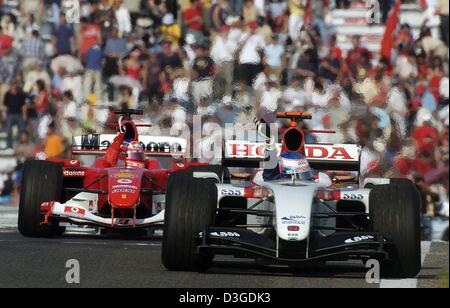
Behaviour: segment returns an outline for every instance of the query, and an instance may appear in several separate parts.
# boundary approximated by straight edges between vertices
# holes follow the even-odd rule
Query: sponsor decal
[[[136,190],[135,189],[119,188],[120,189],[115,189],[111,192],[114,193],[127,193],[132,194],[136,193]]]
[[[133,183],[133,181],[129,179],[121,179],[117,180],[117,183],[122,184],[129,184]]]
[[[216,237],[226,237],[239,238],[241,235],[239,233],[235,232],[213,232],[209,235]]]
[[[345,200],[362,200],[364,199],[364,195],[362,194],[356,193],[358,194],[349,193],[351,194],[347,193],[344,193],[342,198]]]
[[[222,189],[221,191],[221,195],[224,196],[242,196],[242,192],[240,190],[236,190]]]
[[[127,172],[120,172],[113,175],[113,176],[118,179],[130,179],[135,178],[135,174]]]
[[[132,219],[118,219],[117,224],[120,225],[131,225],[132,223]]]
[[[95,208],[95,205],[94,200],[89,200],[88,204],[88,208],[90,212],[93,212]]]
[[[286,216],[281,218],[282,224],[295,225],[305,225],[306,223],[306,219],[308,219],[304,216],[298,215],[292,215],[290,216]]]
[[[82,208],[74,207],[70,206],[66,206],[64,210],[65,213],[82,217],[84,217],[86,213],[86,210]]]
[[[324,160],[339,161],[358,161],[360,150],[358,146],[349,144],[321,145],[311,145],[307,144],[305,147],[305,154],[307,159],[320,161]],[[255,143],[244,141],[229,141],[226,145],[226,158],[265,158],[265,144],[259,143]],[[277,143],[276,147],[279,155],[280,155],[282,145]]]
[[[122,189],[126,189],[137,190],[138,188],[136,186],[132,185],[114,185],[113,187],[112,185],[112,190]]]
[[[156,209],[157,213],[160,213],[163,209],[164,207],[165,209],[165,202],[157,202],[156,205]]]
[[[371,240],[375,239],[375,237],[371,235],[366,235],[364,236],[359,236],[347,239],[345,242],[347,244],[355,243],[363,241]]]
[[[79,170],[65,170],[63,174],[65,178],[66,177],[74,177],[72,178],[81,177],[85,177],[85,171]]]
[[[287,225],[287,230],[292,232],[296,232],[300,231],[300,227],[296,225],[289,225],[288,227]]]

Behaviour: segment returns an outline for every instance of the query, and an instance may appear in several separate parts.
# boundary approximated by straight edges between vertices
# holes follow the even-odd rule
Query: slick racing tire
[[[196,179],[185,173],[175,173],[169,177],[167,189],[164,231],[162,249],[162,262],[167,269],[173,271],[203,271],[208,269],[212,262],[212,256],[208,255],[200,255],[197,251],[195,242],[201,232],[208,226],[214,225],[217,207],[217,189],[214,181],[207,179]]]
[[[18,227],[19,231],[23,236],[30,237],[52,237],[62,233],[57,222],[50,223],[52,225],[40,225],[45,216],[40,214],[40,205],[45,202],[52,201],[61,201],[63,185],[63,172],[62,167],[58,164],[45,161],[29,161],[25,163],[24,168],[20,198],[18,221]]]
[[[371,231],[381,233],[391,245],[386,245],[390,258],[382,263],[382,274],[387,277],[398,278],[411,278],[416,276],[419,272],[421,268],[421,249],[420,226],[420,215],[421,201],[419,193],[415,186],[410,182],[406,182],[402,181],[395,184],[383,185],[378,185],[373,188],[370,193],[370,221],[369,223]]]

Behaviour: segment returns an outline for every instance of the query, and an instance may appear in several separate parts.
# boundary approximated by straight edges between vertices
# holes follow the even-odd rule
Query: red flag
[[[394,46],[394,42],[395,38],[394,35],[399,21],[399,17],[401,8],[401,0],[396,0],[396,3],[387,20],[386,25],[385,32],[382,40],[381,47],[381,51],[380,53],[382,58],[386,58],[387,60],[391,60],[391,53]]]

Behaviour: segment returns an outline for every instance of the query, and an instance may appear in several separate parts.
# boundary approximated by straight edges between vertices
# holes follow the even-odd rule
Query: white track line
[[[380,288],[417,288],[418,279],[417,278],[409,279],[382,279],[380,283]],[[431,246],[431,242],[422,242],[421,245],[421,261],[423,266],[423,264],[425,259],[428,254],[429,254]]]

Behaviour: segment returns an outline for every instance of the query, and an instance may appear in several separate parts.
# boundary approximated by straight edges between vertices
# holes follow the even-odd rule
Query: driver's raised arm
[[[113,142],[107,151],[104,159],[108,164],[112,166],[116,166],[117,164],[122,145],[124,141],[125,135],[125,133],[121,132],[115,137],[115,138]]]

